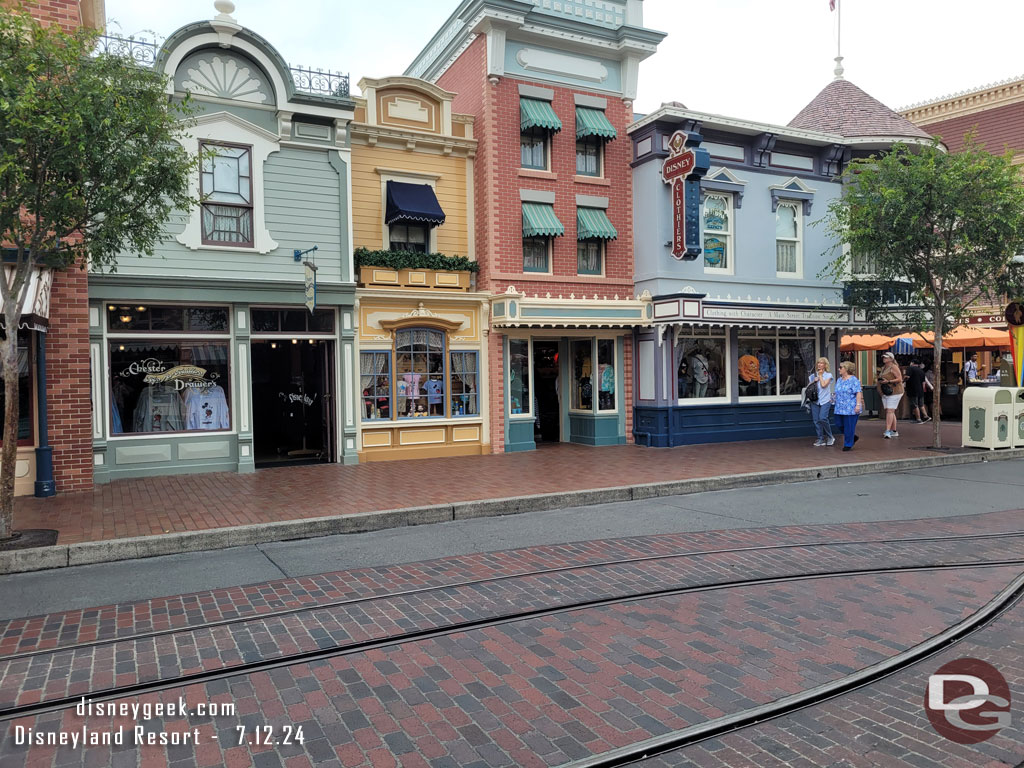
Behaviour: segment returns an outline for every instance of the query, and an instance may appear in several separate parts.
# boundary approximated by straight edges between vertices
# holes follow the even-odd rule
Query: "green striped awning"
[[[558,133],[562,128],[561,122],[548,101],[520,97],[521,119],[521,129],[539,128]]]
[[[592,238],[611,239],[617,239],[617,231],[603,209],[579,207],[577,211],[577,225],[578,241]]]
[[[553,206],[549,204],[525,202],[522,204],[523,232],[523,237],[552,236],[559,236],[564,235],[564,227],[555,214]]]
[[[595,137],[610,140],[618,137],[615,129],[607,118],[603,110],[577,106],[575,111],[576,117],[576,134],[577,138]]]

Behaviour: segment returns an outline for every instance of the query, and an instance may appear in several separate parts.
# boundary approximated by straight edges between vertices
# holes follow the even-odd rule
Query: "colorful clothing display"
[[[739,375],[744,382],[760,382],[759,361],[755,356],[747,354],[740,357],[738,361]]]

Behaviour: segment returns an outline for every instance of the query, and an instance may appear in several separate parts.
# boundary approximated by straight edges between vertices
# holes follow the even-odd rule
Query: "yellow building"
[[[358,271],[356,339],[359,347],[360,461],[481,454],[489,452],[486,343],[488,328],[489,295],[474,291],[473,160],[476,149],[472,117],[452,113],[453,94],[424,81],[406,77],[361,80],[351,132],[353,233]]]

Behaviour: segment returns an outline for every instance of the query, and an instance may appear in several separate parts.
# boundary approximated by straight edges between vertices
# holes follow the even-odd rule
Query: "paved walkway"
[[[922,448],[931,443],[932,425],[900,424],[901,438],[882,440],[882,422],[870,419],[859,426],[860,441],[852,452],[841,452],[840,447],[816,448],[808,438],[699,445],[662,449],[627,446],[599,447],[559,444],[528,452],[501,455],[373,463],[355,466],[322,465],[267,469],[252,474],[216,473],[121,480],[100,486],[93,492],[65,494],[49,499],[22,497],[16,501],[15,528],[55,528],[63,544],[192,531],[459,502],[603,488],[766,471],[935,456]],[[942,425],[945,445],[959,445],[960,423]]]

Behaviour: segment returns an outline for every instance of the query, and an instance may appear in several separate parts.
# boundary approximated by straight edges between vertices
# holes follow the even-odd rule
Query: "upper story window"
[[[702,220],[704,247],[704,269],[733,273],[733,227],[732,195],[723,194],[710,194],[705,197],[703,207]]]
[[[604,274],[605,241],[617,238],[617,231],[609,219],[604,208],[577,207],[577,274],[582,275],[600,276]]]
[[[778,276],[800,276],[802,272],[802,203],[795,201],[780,201],[776,210],[776,238],[777,272]]]
[[[617,132],[608,120],[603,109],[577,106],[575,111],[576,125],[576,175],[598,177],[603,176],[604,144],[616,138]]]
[[[520,97],[520,126],[521,166],[526,169],[541,170],[548,170],[550,166],[550,135],[561,130],[562,126],[549,101],[539,99]]]
[[[551,237],[527,237],[523,236],[523,272],[550,273],[550,259]]]
[[[878,273],[877,257],[872,254],[866,254],[852,253],[850,260],[850,271],[853,276],[872,276]]]
[[[253,225],[253,188],[251,146],[203,143],[199,146],[204,154],[200,176],[200,192],[202,199],[202,240],[204,244],[250,247],[254,246]]]
[[[429,228],[424,225],[402,224],[392,224],[389,228],[389,246],[391,250],[411,251],[421,253],[426,253],[428,249],[429,237]]]
[[[555,214],[553,205],[541,203],[523,202],[522,207],[523,243],[523,272],[551,273],[551,250],[553,238],[564,234],[564,227]]]

